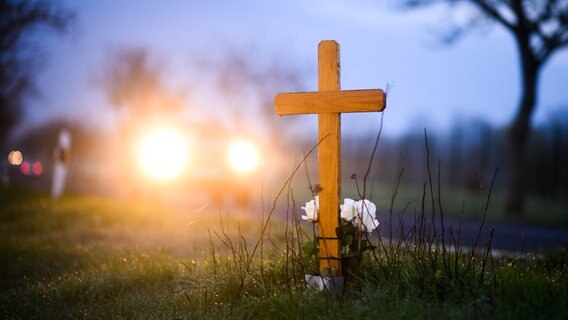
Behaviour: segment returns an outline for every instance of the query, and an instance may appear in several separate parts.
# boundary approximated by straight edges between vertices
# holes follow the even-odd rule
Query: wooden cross
[[[318,114],[318,139],[320,143],[318,147],[318,162],[319,178],[322,189],[320,194],[319,221],[319,258],[319,268],[322,275],[331,271],[332,275],[341,275],[341,247],[335,231],[340,221],[339,211],[341,187],[341,152],[340,113],[355,112],[380,112],[386,108],[386,95],[381,89],[340,91],[340,75],[339,44],[334,41],[321,41],[318,48],[318,92],[290,93],[281,93],[275,96],[275,110],[278,115]]]

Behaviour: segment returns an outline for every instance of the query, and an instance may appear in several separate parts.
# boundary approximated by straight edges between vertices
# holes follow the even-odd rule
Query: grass
[[[527,254],[518,259],[483,259],[483,247],[474,255],[433,246],[423,241],[409,241],[400,246],[383,244],[375,253],[364,257],[360,277],[360,289],[355,295],[339,299],[307,289],[302,280],[308,266],[295,245],[303,241],[302,231],[292,224],[285,235],[285,221],[273,221],[256,254],[251,254],[259,235],[260,223],[255,217],[238,212],[221,216],[216,212],[195,212],[186,208],[168,207],[159,202],[74,196],[53,201],[41,195],[4,188],[0,193],[0,316],[7,319],[373,319],[415,319],[444,318],[467,319],[487,318],[506,319],[563,319],[568,312],[568,250],[549,252],[540,257]]]

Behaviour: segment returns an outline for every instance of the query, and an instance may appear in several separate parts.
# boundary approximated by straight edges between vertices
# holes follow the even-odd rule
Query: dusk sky
[[[342,1],[338,0],[292,1],[155,1],[147,0],[127,1],[103,0],[83,1],[61,0],[62,5],[77,12],[77,22],[69,36],[41,35],[41,42],[49,60],[38,80],[43,99],[37,100],[29,111],[27,123],[38,123],[54,117],[62,117],[104,127],[112,127],[112,112],[103,92],[94,80],[108,57],[108,51],[123,47],[146,47],[164,62],[168,83],[174,90],[190,88],[186,107],[198,112],[217,114],[223,109],[223,102],[215,93],[215,88],[195,65],[196,59],[213,55],[221,55],[232,47],[242,51],[252,50],[264,60],[276,60],[293,69],[303,70],[307,90],[315,90],[317,86],[317,46],[320,40],[333,39],[341,43],[342,89],[385,88],[388,82],[391,87],[384,120],[386,135],[397,135],[415,127],[446,128],[450,122],[459,119],[483,119],[494,125],[506,125],[514,115],[519,96],[519,73],[517,53],[511,36],[499,26],[491,25],[466,36],[453,46],[442,46],[436,32],[442,30],[451,19],[459,21],[471,12],[464,8],[456,10],[439,7],[415,11],[402,10],[396,7],[396,1]],[[543,70],[539,91],[540,97],[535,117],[536,122],[545,121],[555,109],[568,109],[568,49],[555,54]],[[344,117],[344,134],[363,134],[376,131],[379,115],[350,115]]]

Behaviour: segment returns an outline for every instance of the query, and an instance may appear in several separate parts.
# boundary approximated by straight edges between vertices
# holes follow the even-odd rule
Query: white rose
[[[340,213],[340,217],[345,220],[347,221],[351,221],[355,219],[358,215],[357,208],[356,210],[355,202],[353,199],[345,198],[344,200],[344,204],[340,205],[341,212]]]
[[[355,202],[355,206],[358,214],[361,221],[361,226],[364,230],[370,233],[380,224],[376,218],[376,205],[372,202],[366,199]]]
[[[319,206],[319,195],[316,195],[314,199],[306,203],[305,207],[301,207],[305,212],[306,214],[301,216],[303,220],[307,220],[312,222],[316,222],[318,218]]]

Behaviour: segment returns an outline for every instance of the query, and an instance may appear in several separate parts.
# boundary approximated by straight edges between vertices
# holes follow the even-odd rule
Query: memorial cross
[[[340,91],[340,73],[339,46],[336,41],[321,41],[318,47],[318,92],[283,93],[277,94],[275,98],[275,110],[278,115],[318,114],[318,161],[319,181],[322,189],[319,195],[319,269],[321,274],[334,276],[341,275],[341,247],[336,235],[336,229],[339,225],[340,220],[339,211],[341,187],[341,137],[340,126],[341,120],[340,113],[356,112],[380,112],[386,108],[386,95],[381,89]]]

